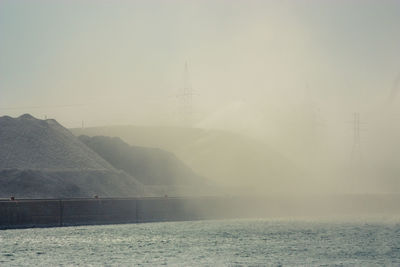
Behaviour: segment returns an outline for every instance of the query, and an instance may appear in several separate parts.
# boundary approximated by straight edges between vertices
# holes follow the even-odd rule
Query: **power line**
[[[56,108],[62,108],[79,107],[86,106],[83,104],[69,104],[67,105],[52,105],[34,106],[28,106],[4,107],[0,107],[0,110],[13,110],[30,109],[39,109]]]

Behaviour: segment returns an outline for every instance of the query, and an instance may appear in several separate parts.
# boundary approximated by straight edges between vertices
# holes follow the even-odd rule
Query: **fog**
[[[400,2],[395,0],[321,1],[314,0],[262,1],[160,1],[56,1],[0,0],[0,114],[15,116],[28,112],[39,118],[54,118],[66,127],[75,128],[76,134],[114,135],[133,145],[157,147],[170,151],[213,184],[238,192],[263,194],[288,192],[327,193],[399,193],[400,115],[399,83],[400,71]],[[194,94],[189,104],[181,97],[186,80]],[[190,126],[182,121],[189,116]],[[135,128],[120,127],[130,125]]]

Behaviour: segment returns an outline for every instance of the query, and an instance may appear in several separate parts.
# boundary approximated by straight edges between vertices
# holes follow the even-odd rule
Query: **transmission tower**
[[[396,77],[393,83],[390,94],[388,100],[388,104],[392,105],[396,98],[399,93],[400,89],[400,72]]]
[[[356,112],[354,115],[352,123],[353,125],[353,143],[351,155],[351,160],[353,161],[358,160],[356,161],[361,161],[361,137],[360,133],[361,129],[360,127],[361,123],[360,117],[360,113]]]
[[[180,112],[181,122],[183,126],[188,127],[192,127],[193,121],[193,94],[194,96],[193,90],[191,85],[189,71],[187,62],[185,62],[184,73],[184,75],[183,80],[184,78],[183,88],[180,94],[176,95],[180,100]]]

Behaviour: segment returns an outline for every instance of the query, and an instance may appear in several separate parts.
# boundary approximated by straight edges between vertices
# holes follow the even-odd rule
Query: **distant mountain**
[[[39,120],[26,114],[17,118],[6,117],[0,117],[0,197],[8,197],[12,195],[19,197],[38,197],[42,198],[53,197],[90,197],[94,195],[109,196],[136,196],[146,194],[143,185],[133,177],[122,171],[118,170],[85,145],[68,130],[53,120]]]
[[[110,127],[99,127],[70,130],[76,135],[84,135],[93,136],[97,135],[112,136],[117,136],[126,142],[132,145],[158,148],[169,151],[175,154],[197,173],[221,185],[243,188],[247,187],[264,192],[273,192],[298,191],[308,186],[304,183],[300,183],[298,177],[303,174],[301,169],[297,167],[289,160],[264,143],[248,137],[220,130],[207,130],[195,128],[163,127],[117,126]]]
[[[115,137],[95,136],[96,137],[79,136],[79,140],[85,144],[117,169],[122,170],[136,178],[142,183],[146,185],[153,185],[172,186],[177,185],[186,186],[200,184],[204,184],[204,179],[200,177],[181,161],[176,158],[174,154],[157,148],[151,148],[135,146],[131,146],[123,141],[119,138]]]

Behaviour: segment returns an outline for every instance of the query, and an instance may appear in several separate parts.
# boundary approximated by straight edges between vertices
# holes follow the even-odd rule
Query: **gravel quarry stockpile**
[[[30,115],[26,114],[16,118],[5,116],[0,118],[0,198],[7,198],[11,196],[18,198],[48,198],[71,197],[92,197],[96,195],[109,197],[142,196],[146,194],[143,185],[133,177],[123,171],[118,170],[84,144],[68,130],[54,120],[38,120]]]

